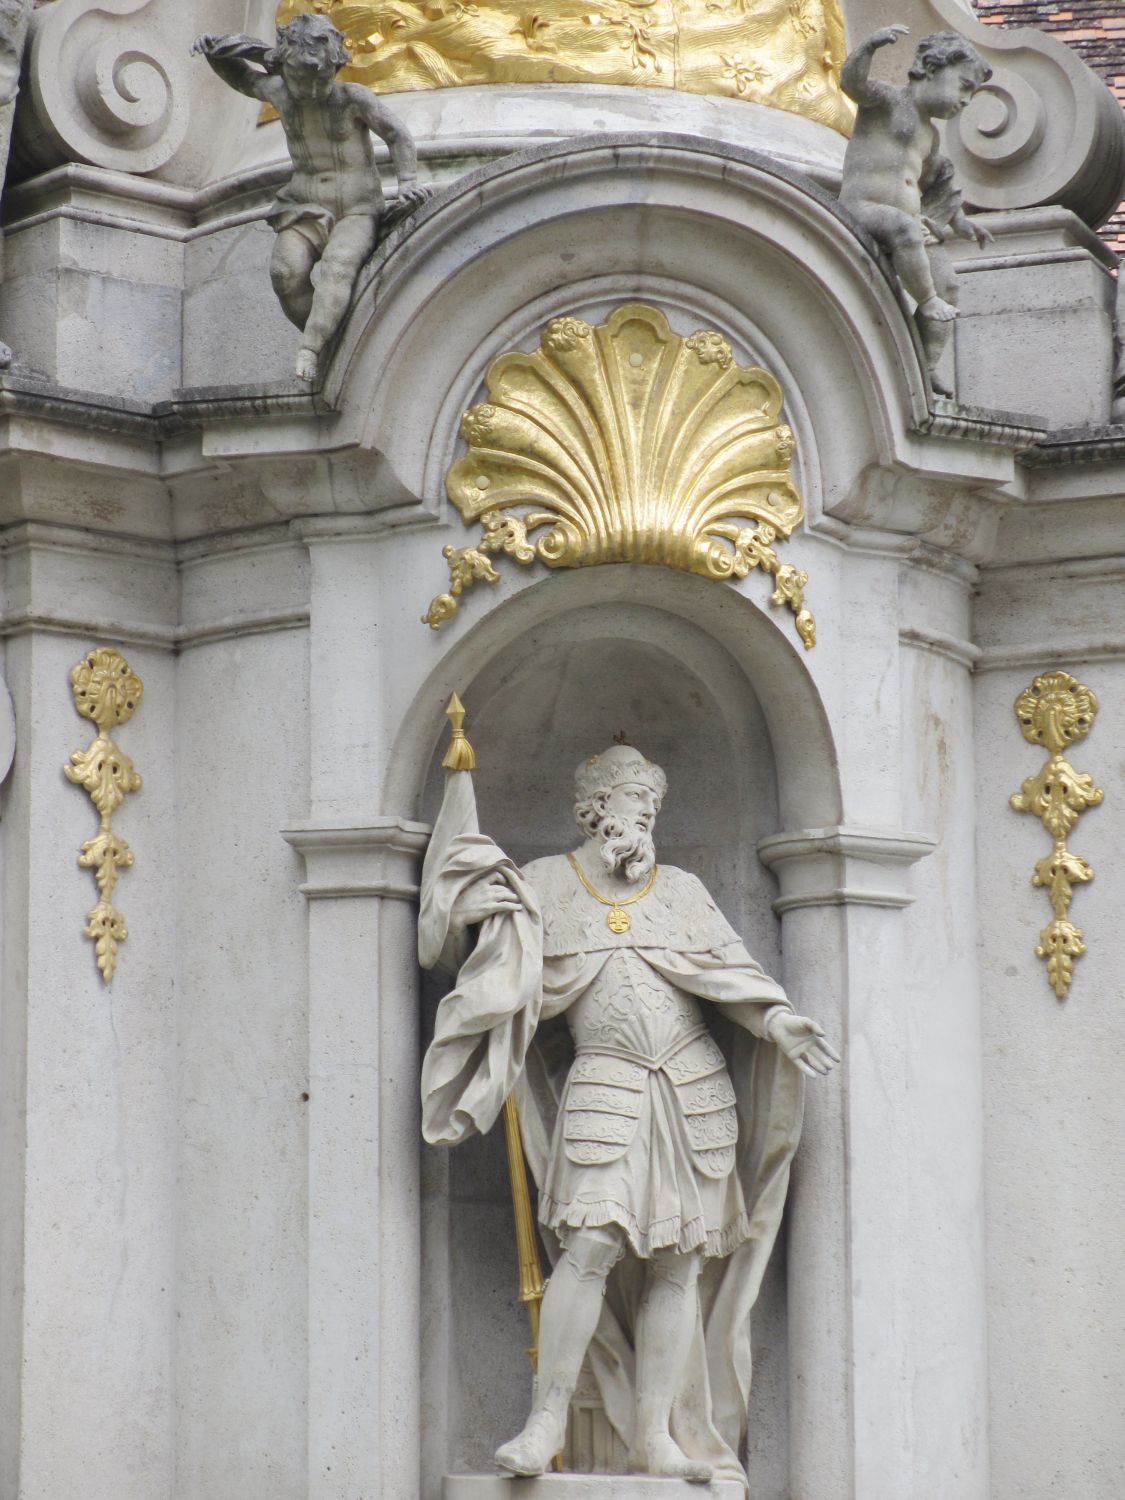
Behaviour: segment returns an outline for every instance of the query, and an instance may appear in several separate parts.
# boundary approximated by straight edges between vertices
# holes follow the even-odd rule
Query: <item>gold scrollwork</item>
[[[1072,979],[1073,960],[1087,950],[1080,930],[1068,917],[1075,883],[1090,882],[1094,873],[1087,861],[1069,851],[1065,843],[1081,812],[1103,802],[1104,790],[1094,787],[1091,775],[1076,771],[1062,755],[1062,750],[1089,732],[1098,708],[1096,695],[1067,672],[1055,671],[1040,675],[1018,697],[1013,708],[1025,740],[1046,748],[1050,755],[1038,774],[1025,780],[1020,791],[1009,798],[1012,809],[1038,816],[1052,839],[1052,852],[1036,864],[1031,884],[1047,889],[1053,913],[1053,921],[1041,931],[1036,956],[1046,960],[1048,981],[1059,999],[1065,999]]]
[[[741,579],[757,567],[773,576],[772,606],[789,606],[806,649],[815,645],[815,622],[804,602],[807,573],[779,560],[773,543],[789,536],[804,516],[803,500],[789,473],[795,447],[791,429],[779,421],[782,399],[777,381],[763,369],[739,367],[726,340],[710,329],[678,337],[659,310],[636,302],[616,309],[602,326],[564,315],[548,322],[537,352],[509,352],[492,361],[485,378],[489,399],[465,412],[460,429],[469,451],[450,465],[446,490],[467,524],[480,521],[483,532],[475,547],[444,547],[451,587],[432,601],[423,621],[436,629],[456,611],[458,597],[476,581],[499,581],[488,556],[504,553],[524,565],[537,560],[554,569],[624,562],[660,564],[719,580]]]
[[[93,870],[100,900],[89,913],[85,935],[94,941],[97,966],[107,984],[116,966],[118,946],[128,935],[122,914],[111,902],[119,871],[132,866],[135,858],[127,843],[112,832],[110,820],[128,793],[139,790],[142,782],[131,761],[110,738],[110,730],[130,720],[143,692],[143,684],[116,649],[102,647],[94,649],[70,671],[70,682],[77,712],[95,723],[99,733],[86,750],[74,751],[64,769],[67,778],[87,791],[100,817],[99,833],[81,846],[78,864]]]

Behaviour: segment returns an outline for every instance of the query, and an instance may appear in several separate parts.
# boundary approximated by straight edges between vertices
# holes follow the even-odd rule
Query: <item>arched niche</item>
[[[606,567],[544,580],[469,629],[443,663],[469,708],[469,732],[478,760],[475,782],[481,827],[520,862],[575,846],[572,806],[573,771],[580,758],[604,748],[618,732],[665,768],[670,786],[657,828],[659,858],[699,873],[766,969],[781,973],[780,925],[771,908],[777,887],[755,852],[759,840],[785,826],[783,804],[802,805],[793,778],[820,787],[810,814],[832,821],[839,803],[830,740],[824,730],[806,737],[804,755],[792,743],[794,727],[818,722],[816,699],[803,665],[774,626],[743,598],[700,580],[658,568]],[[519,1303],[511,1204],[502,1130],[454,1150],[423,1150],[423,1306],[429,1310],[422,1347],[427,1494],[443,1470],[488,1472],[493,1448],[522,1423],[530,1393],[527,1317]],[[755,1315],[755,1371],[749,1444],[755,1492],[763,1500],[781,1500],[789,1494],[787,1291],[784,1248],[778,1245]],[[431,821],[441,800],[445,734],[417,722],[438,691],[432,677],[414,703],[391,763],[416,765],[417,812]],[[423,985],[422,1039],[432,1036],[434,1010],[449,980],[433,975]],[[818,774],[810,776],[809,756],[820,754]]]
[[[381,799],[387,813],[414,818],[423,816],[424,777],[419,769],[428,765],[445,732],[441,711],[452,692],[460,692],[470,710],[470,732],[478,739],[471,684],[483,673],[513,671],[529,641],[556,640],[600,628],[594,610],[604,606],[620,633],[631,620],[643,639],[663,647],[689,671],[716,684],[715,693],[725,714],[736,684],[747,683],[759,704],[777,767],[777,831],[833,826],[841,821],[841,796],[836,751],[825,707],[786,612],[759,607],[748,595],[755,585],[764,595],[767,581],[752,574],[740,589],[660,566],[608,565],[546,573],[512,571],[517,590],[499,598],[482,588],[466,598],[460,613],[441,635],[446,648],[396,716],[399,727],[388,753]],[[559,762],[559,772],[572,775],[574,756]]]

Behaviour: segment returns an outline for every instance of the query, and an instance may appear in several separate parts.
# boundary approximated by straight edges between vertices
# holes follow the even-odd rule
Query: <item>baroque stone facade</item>
[[[1057,37],[982,25],[963,0],[904,0],[893,20],[969,37],[993,76],[943,135],[959,184],[994,242],[952,244],[961,296],[942,399],[929,380],[910,305],[878,248],[838,200],[845,138],[825,124],[748,99],[604,84],[518,82],[403,92],[393,100],[433,196],[376,247],[314,384],[292,377],[299,337],[273,296],[269,210],[290,169],[282,131],[189,53],[202,31],[271,35],[274,0],[51,0],[32,15],[4,196],[0,331],[15,359],[0,375],[0,640],[10,717],[0,693],[0,1411],[0,1495],[97,1500],[477,1500],[497,1494],[491,1455],[527,1414],[530,1380],[503,1145],[496,1130],[451,1152],[422,1144],[418,1073],[444,983],[419,972],[416,924],[422,860],[442,797],[443,709],[455,690],[468,708],[480,826],[520,866],[571,846],[570,776],[579,757],[623,734],[668,772],[658,858],[698,877],[761,964],[840,1047],[841,1066],[811,1087],[784,1222],[756,1301],[746,1462],[757,1500],[1116,1500],[1121,1488],[1123,1228],[1119,1181],[1125,694],[1125,427],[1114,423],[1116,256],[1096,229],[1123,196],[1125,125],[1114,97]],[[62,773],[88,739],[69,676],[98,646],[116,649],[143,684],[144,700],[113,740],[144,780],[113,811],[112,831],[136,857],[113,897],[128,923],[109,984],[84,933],[95,886],[76,854],[92,835],[90,799]],[[1042,772],[1049,737],[1030,743],[1012,705],[1044,673],[1073,676],[1100,705],[1068,759],[1104,796],[1068,834],[1070,916],[1086,944],[1060,1001],[1035,946],[1051,917],[1053,833],[1009,804]],[[672,500],[717,491],[741,509],[703,517],[730,566],[666,566],[669,556],[570,544],[609,496]],[[545,337],[571,391],[612,393],[572,421],[536,475],[562,508],[539,529],[503,488],[522,449],[514,429],[563,385],[530,386]],[[611,1470],[623,1461],[595,1382],[578,1384],[567,1461]],[[732,468],[681,460],[717,390]],[[421,623],[452,562],[476,580],[438,630]],[[615,1480],[544,1475],[528,1495],[629,1493]],[[881,0],[845,0],[848,48],[889,20]],[[611,462],[626,412],[652,415],[627,476]],[[489,491],[527,527],[481,529]],[[671,369],[688,395],[664,403],[651,381]],[[797,587],[815,618],[815,644],[798,634]],[[909,58],[882,58],[898,84]]]

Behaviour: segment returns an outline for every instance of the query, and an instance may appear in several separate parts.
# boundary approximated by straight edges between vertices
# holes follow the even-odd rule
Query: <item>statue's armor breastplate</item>
[[[722,1051],[707,1032],[697,1000],[667,980],[630,949],[616,950],[585,994],[566,1013],[578,1054],[568,1079],[563,1128],[567,1157],[576,1163],[593,1165],[613,1161],[623,1156],[635,1138],[642,1113],[655,1107],[648,1096],[658,1073],[668,1078],[696,1168],[709,1177],[723,1177],[733,1168],[737,1133],[735,1095]]]

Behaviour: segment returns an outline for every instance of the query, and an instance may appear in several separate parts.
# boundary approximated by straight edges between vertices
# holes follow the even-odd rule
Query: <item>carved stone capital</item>
[[[804,907],[856,905],[903,909],[914,901],[905,877],[910,866],[936,849],[937,841],[928,834],[833,827],[770,835],[758,844],[759,857],[778,877],[781,895],[773,904],[778,914]]]
[[[305,858],[306,878],[300,889],[309,899],[348,897],[387,897],[412,901],[417,896],[422,857],[429,839],[430,825],[387,817],[365,825],[300,823],[282,831],[282,837]]]

